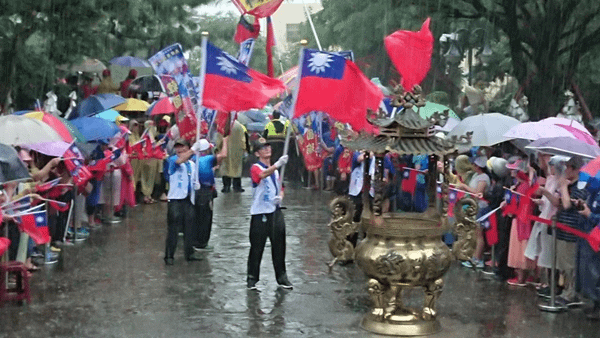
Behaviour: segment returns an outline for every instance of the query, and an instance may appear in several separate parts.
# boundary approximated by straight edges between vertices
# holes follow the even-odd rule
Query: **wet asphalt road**
[[[327,206],[330,193],[288,188],[286,197],[287,251],[286,261],[289,277],[295,288],[289,292],[277,288],[268,243],[263,258],[258,293],[245,288],[246,262],[249,249],[249,208],[251,200],[250,181],[244,178],[245,193],[219,194],[214,207],[215,212],[211,242],[215,251],[205,254],[205,260],[188,263],[183,259],[180,240],[174,266],[165,266],[163,260],[164,242],[166,234],[166,203],[139,206],[131,211],[128,218],[119,224],[107,226],[93,232],[88,241],[65,248],[60,262],[36,272],[31,281],[33,301],[31,305],[5,304],[0,310],[0,337],[378,337],[359,328],[359,320],[371,304],[366,292],[366,277],[356,265],[336,266],[330,275],[325,264],[331,257],[327,247],[329,212]],[[455,262],[446,278],[445,289],[437,306],[444,331],[431,337],[600,337],[600,325],[586,320],[581,310],[558,314],[540,312],[536,306],[538,300],[533,289],[511,287],[499,282],[488,280],[482,275],[460,267]],[[408,305],[422,302],[420,289],[408,292]]]

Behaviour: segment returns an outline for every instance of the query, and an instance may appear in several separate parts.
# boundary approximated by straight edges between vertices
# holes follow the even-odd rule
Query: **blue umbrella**
[[[104,119],[96,117],[81,117],[70,121],[88,141],[108,140],[120,131],[114,122],[108,121]]]
[[[78,105],[77,110],[70,115],[69,119],[86,116],[90,116],[107,110],[123,103],[127,101],[124,98],[118,95],[114,94],[100,94],[91,96],[84,100]]]
[[[108,61],[112,64],[125,67],[144,67],[148,68],[152,66],[146,61],[142,59],[136,57],[128,56],[123,56],[119,57],[116,57]]]
[[[121,116],[118,111],[111,109],[110,109],[103,112],[97,114],[92,117],[96,117],[100,118],[113,122],[115,122],[115,119],[119,116]]]

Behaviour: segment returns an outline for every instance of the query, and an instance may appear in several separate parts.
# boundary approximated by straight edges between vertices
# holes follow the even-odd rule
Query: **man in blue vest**
[[[167,218],[168,231],[166,241],[165,255],[164,259],[166,265],[173,265],[174,261],[174,255],[178,239],[179,230],[183,223],[184,241],[184,256],[186,260],[190,261],[199,259],[194,256],[193,244],[197,237],[197,228],[195,220],[195,212],[192,204],[193,190],[193,181],[192,176],[194,163],[190,159],[193,154],[189,147],[189,143],[183,139],[178,139],[174,144],[175,155],[171,156],[167,161],[167,169],[169,176],[168,207]]]
[[[252,166],[250,171],[253,187],[253,201],[250,210],[251,214],[250,239],[251,246],[248,260],[247,285],[248,290],[258,290],[256,285],[259,280],[260,266],[267,237],[271,243],[272,258],[277,282],[280,287],[287,289],[293,288],[287,276],[285,264],[285,253],[286,241],[285,224],[280,205],[283,195],[279,190],[279,174],[277,169],[286,164],[289,156],[283,155],[271,166],[271,145],[263,138],[259,138],[254,144],[254,154],[260,160]]]

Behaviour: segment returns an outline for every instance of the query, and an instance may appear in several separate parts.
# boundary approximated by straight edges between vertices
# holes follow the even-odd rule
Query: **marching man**
[[[288,279],[285,264],[285,254],[286,242],[285,224],[280,205],[283,195],[278,186],[279,174],[278,169],[288,161],[288,155],[283,155],[271,166],[271,145],[263,138],[259,138],[254,145],[254,153],[259,161],[252,165],[250,172],[253,186],[253,200],[250,211],[251,212],[250,239],[251,246],[248,261],[247,286],[248,290],[258,290],[256,285],[259,280],[260,265],[267,238],[270,238],[273,263],[277,282],[280,287],[291,290],[293,286]]]

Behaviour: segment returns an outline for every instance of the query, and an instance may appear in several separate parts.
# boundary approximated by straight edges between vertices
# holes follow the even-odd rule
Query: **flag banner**
[[[347,60],[354,62],[355,61],[353,52],[352,50],[349,50],[345,51],[335,52],[339,55],[343,57]]]
[[[318,141],[316,135],[311,128],[307,128],[302,136],[298,136],[297,142],[300,150],[303,156],[305,166],[308,171],[313,171],[318,169],[322,167],[323,161],[318,151]]]
[[[79,158],[83,158],[83,156],[77,147],[73,143],[63,155],[65,165],[70,172],[74,183],[78,188],[83,188],[92,177],[91,173]]]
[[[239,62],[247,66],[248,66],[250,61],[255,43],[255,38],[251,38],[244,41],[240,44],[240,50],[239,50],[237,58]]]
[[[299,68],[298,66],[294,66],[288,70],[278,77],[278,79],[282,81],[286,87],[287,92],[292,92],[297,88],[298,84],[298,74]]]
[[[276,45],[273,26],[270,15],[267,19],[267,28],[266,45],[267,67],[267,75],[272,78],[274,77],[274,68],[273,63],[272,48]]]
[[[417,183],[417,179],[419,175],[424,175],[425,171],[422,171],[414,169],[408,168],[404,168],[403,175],[403,177],[401,185],[401,189],[402,191],[410,193],[412,195],[414,195],[416,189]]]
[[[129,154],[131,158],[139,159],[143,159],[144,157],[143,152],[146,141],[145,139],[142,139],[129,147]]]
[[[48,228],[47,215],[45,210],[19,216],[16,220],[20,227],[21,231],[26,232],[34,241],[38,245],[44,244],[50,242],[50,237]]]
[[[255,19],[254,24],[250,24],[245,18],[244,15],[242,15],[236,27],[236,31],[234,37],[234,41],[241,44],[250,39],[257,39],[259,35],[260,31],[260,25],[257,16]]]
[[[399,30],[384,38],[385,47],[390,58],[395,67],[401,75],[401,84],[405,91],[412,91],[414,86],[421,83],[429,71],[431,64],[431,57],[433,50],[433,36],[429,28],[431,19],[429,17],[423,24],[421,28],[418,32]]]
[[[31,206],[28,208],[23,208],[21,209],[16,213],[11,214],[11,216],[15,217],[20,216],[24,214],[29,214],[34,212],[41,211],[44,206],[45,208],[45,204],[39,204],[39,205],[32,207]]]
[[[506,205],[503,210],[503,216],[512,215],[516,215],[518,212],[520,197],[521,196],[517,193],[512,191],[505,187],[505,191],[504,200],[506,203]]]
[[[203,98],[202,102],[204,107],[220,111],[230,112],[233,111],[244,111],[256,108],[261,109],[268,103],[269,99],[284,91],[285,87],[282,82],[264,75],[252,69],[241,63],[235,58],[208,42],[205,55],[206,59],[206,70],[204,84]]]
[[[88,168],[94,175],[97,180],[101,180],[104,176],[107,170],[108,164],[118,159],[121,155],[121,149],[117,149],[113,151],[108,150],[104,152],[105,157],[101,159],[92,161],[88,166]]]
[[[482,223],[483,226],[485,230],[485,235],[488,245],[492,246],[497,244],[498,242],[498,237],[499,239],[498,233],[496,213],[497,209],[492,212],[490,216],[485,219]]]
[[[61,178],[56,178],[56,179],[40,184],[36,184],[36,192],[41,193],[46,192],[50,190],[58,185]]]
[[[15,201],[9,202],[3,205],[1,209],[4,213],[9,215],[13,215],[28,209],[31,208],[31,204],[32,200],[30,196],[24,196]]]
[[[324,112],[337,121],[350,124],[355,131],[372,129],[366,118],[368,108],[376,112],[383,96],[380,89],[367,78],[354,63],[337,54],[309,49],[304,49],[302,57],[299,85],[294,110],[294,117],[296,118],[311,111],[320,111]]]
[[[181,45],[177,43],[165,48],[150,58],[148,60],[155,72],[159,77],[166,91],[168,96],[172,98],[173,105],[177,110],[175,116],[181,137],[187,139],[191,139],[195,136],[196,130],[196,121],[195,112],[199,109],[198,104],[198,94],[192,76],[185,59]]]
[[[535,208],[535,204],[533,203],[532,198],[539,188],[539,183],[537,183],[532,186],[528,188],[525,194],[524,198],[520,199],[520,202],[517,209],[516,219],[519,226],[517,227],[518,233],[518,239],[521,241],[529,239],[531,232],[531,221],[529,216],[533,214]]]
[[[255,16],[259,18],[267,17],[273,14],[279,7],[284,0],[231,0],[234,4],[242,14],[250,14]]]
[[[455,204],[459,201],[465,196],[465,192],[450,187],[448,191],[448,202],[449,200],[448,209],[448,217],[454,217],[454,208]]]
[[[61,201],[49,200],[48,203],[49,207],[60,212],[65,212],[69,210],[70,208],[70,203],[60,202]]]

